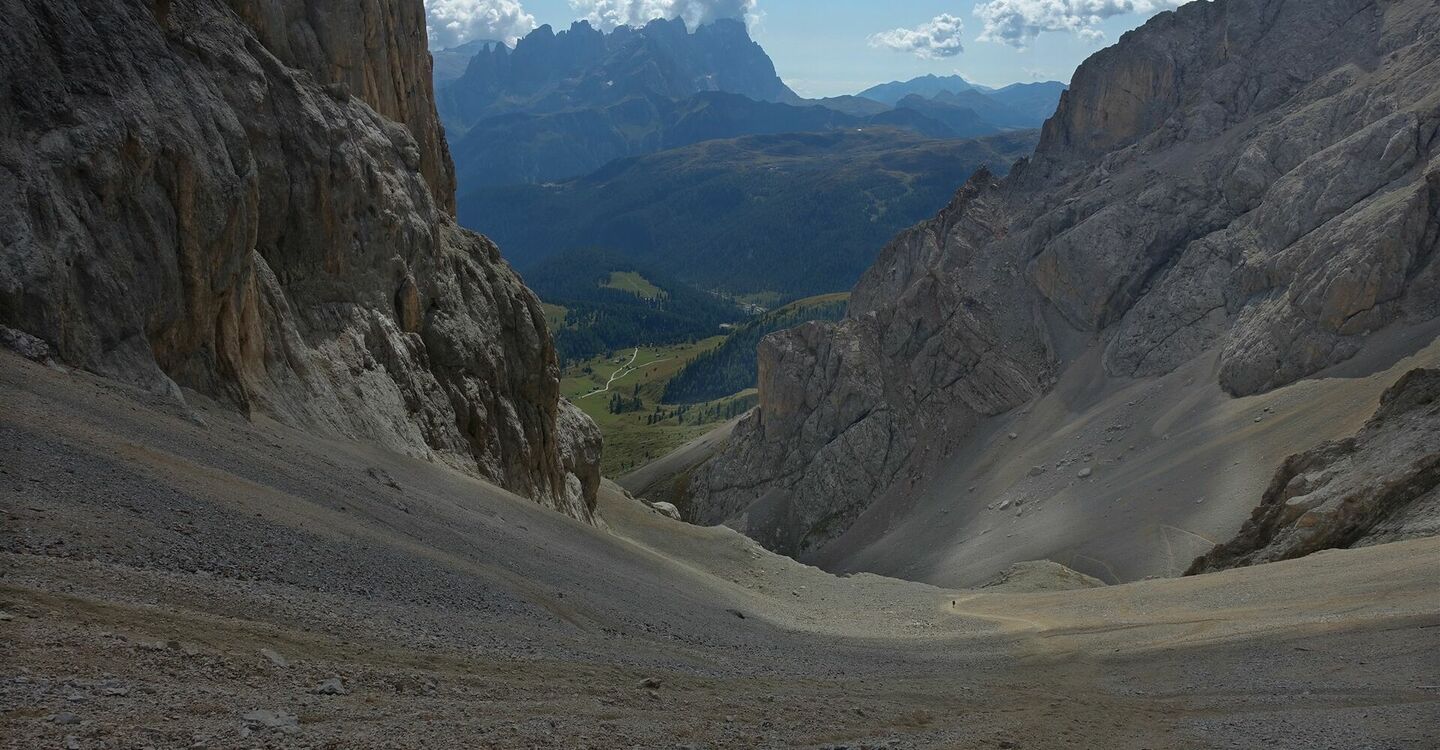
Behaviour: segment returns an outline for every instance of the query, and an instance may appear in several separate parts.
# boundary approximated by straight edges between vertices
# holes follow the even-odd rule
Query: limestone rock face
[[[1195,574],[1300,557],[1323,549],[1361,546],[1440,534],[1440,370],[1412,370],[1384,394],[1378,411],[1358,434],[1288,458],[1275,476],[1259,507],[1234,539],[1195,561],[1188,573]]]
[[[1426,0],[1373,3],[1364,0],[1214,0],[1164,12],[1082,65],[1043,134],[1039,150],[1002,181],[978,174],[939,217],[897,238],[856,288],[846,321],[779,334],[761,347],[761,408],[736,433],[729,448],[696,473],[688,506],[699,521],[726,521],[782,551],[803,552],[834,538],[881,490],[923,480],[913,442],[942,452],[978,418],[1012,409],[1047,389],[1064,363],[1053,342],[1093,336],[1104,345],[1104,368],[1115,377],[1160,376],[1207,352],[1219,352],[1218,384],[1234,396],[1280,388],[1354,356],[1370,333],[1440,317],[1440,15],[1440,5]]]
[[[422,37],[426,21],[423,4],[390,0],[356,0],[352,2],[275,0],[226,0],[232,9],[245,21],[265,48],[288,66],[309,72],[317,82],[333,85],[336,91],[359,97],[383,117],[407,126],[419,147],[420,168],[437,202],[452,214],[455,210],[455,174],[435,105],[430,54]]]
[[[435,114],[421,0],[195,0],[114,2],[0,0],[0,211],[0,323],[44,340],[60,361],[164,392],[181,386],[326,434],[368,440],[469,471],[581,519],[592,516],[599,444],[596,428],[559,398],[557,363],[540,305],[485,238],[459,228],[453,220],[453,172]]]
[[[890,244],[853,292],[848,318],[838,324],[812,323],[762,340],[759,350],[759,408],[737,426],[728,448],[696,473],[691,484],[693,520],[703,523],[737,522],[740,529],[775,550],[799,555],[844,529],[874,496],[892,483],[916,450],[916,436],[975,418],[1002,413],[1043,392],[1054,369],[1046,334],[1031,313],[1040,302],[1037,293],[1015,283],[1023,266],[1006,257],[980,252],[1003,232],[1007,219],[998,181],[982,170],[958,193],[953,203],[935,220],[905,232]]]

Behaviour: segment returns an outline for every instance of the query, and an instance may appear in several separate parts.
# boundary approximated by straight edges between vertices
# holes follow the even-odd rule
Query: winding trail
[[[633,365],[638,357],[639,350],[638,346],[633,352],[631,360],[622,366],[613,373],[604,387],[591,392],[580,398],[588,398],[609,391],[615,381],[634,371]]]

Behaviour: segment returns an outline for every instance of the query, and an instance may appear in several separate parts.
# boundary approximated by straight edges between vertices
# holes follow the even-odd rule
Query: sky
[[[1185,0],[426,0],[432,47],[443,48],[476,38],[502,38],[511,41],[543,23],[563,30],[576,18],[588,18],[605,29],[620,23],[639,24],[653,17],[684,17],[693,23],[725,17],[746,17],[752,35],[771,56],[782,79],[804,97],[852,94],[879,83],[931,74],[959,74],[974,82],[992,86],[1040,80],[1067,81],[1081,61],[1157,13],[1174,7]]]

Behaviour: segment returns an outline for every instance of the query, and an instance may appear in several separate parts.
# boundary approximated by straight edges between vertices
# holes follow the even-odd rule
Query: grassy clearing
[[[635,271],[612,271],[609,280],[602,287],[624,291],[646,300],[653,300],[661,298],[664,294],[663,290]]]
[[[769,313],[773,315],[782,315],[788,313],[829,304],[840,303],[848,301],[851,295],[848,291],[813,296],[795,301]]]
[[[735,301],[743,305],[750,306],[756,306],[767,309],[773,308],[780,300],[782,295],[778,292],[774,291],[764,291],[737,295],[734,297]]]
[[[552,331],[558,330],[566,325],[566,318],[568,313],[568,309],[562,306],[542,302],[542,305],[547,323]]]
[[[606,441],[602,469],[609,476],[618,476],[664,455],[712,429],[732,412],[742,412],[755,402],[755,393],[751,391],[709,403],[677,407],[660,404],[668,380],[693,358],[720,345],[725,337],[717,336],[696,343],[657,347],[631,348],[569,367],[562,374],[561,393],[591,416],[599,426]],[[625,412],[612,411],[616,395],[626,401]]]
[[[706,354],[708,363],[727,341],[733,350],[738,336],[753,357],[753,349],[763,331],[750,331],[751,326],[773,320],[783,323],[798,318],[807,308],[841,304],[849,297],[848,291],[798,300],[765,314],[727,336],[715,336],[690,344],[626,348],[567,367],[562,374],[561,393],[596,420],[606,440],[602,468],[608,476],[619,476],[661,457],[733,417],[750,410],[759,399],[754,387],[753,367],[744,376],[691,400],[695,403],[665,403],[666,386],[688,365]],[[645,280],[639,274],[614,273],[611,281],[627,277],[622,283],[634,285]]]

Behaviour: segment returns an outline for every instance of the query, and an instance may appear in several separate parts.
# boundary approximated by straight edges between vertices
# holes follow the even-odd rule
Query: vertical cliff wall
[[[297,2],[293,0],[227,0],[231,8],[244,20],[267,50],[290,67],[306,71],[318,82],[336,85],[370,105],[379,115],[407,126],[420,149],[420,169],[438,203],[453,215],[455,208],[455,176],[437,112],[431,72],[431,60],[425,40],[425,11],[422,3],[387,0],[354,0],[350,2]]]
[[[3,0],[0,57],[0,324],[42,338],[66,363],[159,390],[183,386],[293,424],[386,446],[471,471],[578,518],[592,518],[600,439],[593,425],[558,395],[558,368],[540,305],[484,238],[453,223],[453,172],[435,114],[421,0],[119,0]]]

